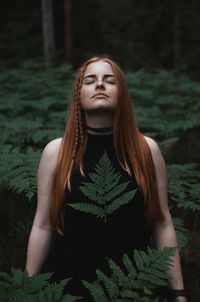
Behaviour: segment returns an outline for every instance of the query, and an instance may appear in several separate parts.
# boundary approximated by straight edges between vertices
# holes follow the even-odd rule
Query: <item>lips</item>
[[[107,97],[109,96],[103,93],[97,93],[99,94],[95,94],[93,97],[93,98],[97,96],[101,97],[102,96]]]

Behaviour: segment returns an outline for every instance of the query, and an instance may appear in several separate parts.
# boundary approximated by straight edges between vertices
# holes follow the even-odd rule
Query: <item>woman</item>
[[[84,289],[80,279],[92,281],[98,278],[94,271],[98,268],[106,273],[110,273],[105,256],[112,258],[118,264],[123,266],[122,257],[123,253],[133,254],[133,249],[146,250],[152,233],[154,237],[157,248],[162,248],[166,246],[177,246],[177,240],[171,217],[168,209],[167,194],[167,178],[166,167],[157,143],[152,139],[140,133],[134,119],[131,100],[124,76],[119,66],[107,56],[93,57],[83,64],[78,72],[72,95],[70,110],[65,133],[63,137],[50,142],[44,149],[38,169],[38,205],[29,240],[28,247],[26,268],[30,276],[41,272],[50,271],[55,272],[51,280],[56,281],[69,277],[73,277],[67,286],[69,293],[86,297],[88,290]],[[168,274],[173,278],[169,281],[172,289],[176,289],[179,302],[187,300],[179,290],[184,289],[178,249],[174,257],[174,266],[169,269]],[[55,234],[54,242],[50,250],[54,230]]]

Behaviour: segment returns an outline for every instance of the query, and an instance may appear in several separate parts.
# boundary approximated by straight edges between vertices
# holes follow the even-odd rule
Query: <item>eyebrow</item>
[[[95,74],[91,74],[86,76],[82,79],[97,77],[96,76]],[[111,77],[115,77],[115,75],[111,74],[106,74],[105,73],[104,78]]]

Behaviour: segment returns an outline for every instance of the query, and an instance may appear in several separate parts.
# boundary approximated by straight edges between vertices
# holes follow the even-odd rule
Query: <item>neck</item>
[[[112,134],[113,132],[113,127],[114,119],[113,115],[104,113],[105,114],[99,115],[101,114],[88,114],[88,112],[85,112],[85,127],[88,133],[95,134]]]

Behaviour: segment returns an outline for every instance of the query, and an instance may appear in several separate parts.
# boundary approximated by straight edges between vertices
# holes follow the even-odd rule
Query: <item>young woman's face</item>
[[[117,103],[118,95],[118,91],[116,82],[116,78],[114,74],[111,66],[109,63],[102,61],[96,61],[98,62],[90,63],[87,67],[83,79],[83,81],[80,93],[81,106],[84,111],[98,110],[108,110],[115,111]]]

